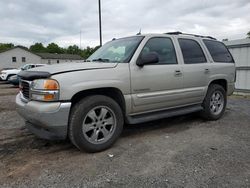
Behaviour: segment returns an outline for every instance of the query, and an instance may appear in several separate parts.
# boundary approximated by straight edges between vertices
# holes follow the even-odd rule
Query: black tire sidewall
[[[70,121],[70,131],[69,129],[70,139],[73,144],[81,150],[84,150],[90,152],[96,152],[104,150],[108,148],[117,140],[121,133],[123,129],[123,122],[124,124],[123,115],[120,106],[112,99],[109,97],[100,95],[96,95],[94,96],[86,97],[73,106]],[[112,136],[107,142],[100,144],[94,144],[89,142],[84,136],[82,130],[82,124],[84,120],[85,117],[90,110],[96,107],[97,106],[105,106],[109,108],[114,112],[116,120],[116,126],[114,132]]]
[[[202,107],[203,105],[204,110],[202,112],[202,117],[208,120],[217,120],[222,117],[225,111],[227,103],[227,97],[225,89],[221,86],[217,84],[213,84],[209,86],[206,97],[205,98]],[[224,101],[224,105],[222,111],[220,113],[216,115],[211,112],[210,107],[210,100],[214,92],[215,92],[218,91],[223,95]]]

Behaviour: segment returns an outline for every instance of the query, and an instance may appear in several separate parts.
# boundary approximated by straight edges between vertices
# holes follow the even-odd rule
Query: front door
[[[171,38],[167,37],[154,37],[149,39],[148,39],[139,56],[140,57],[144,53],[153,52],[157,53],[159,58],[159,62],[154,64],[146,65],[142,67],[136,66],[135,62],[131,62],[130,66],[131,76],[132,108],[134,114],[147,111],[158,110],[165,109],[177,106],[182,104],[182,95],[183,83],[182,66],[178,62],[175,49]]]

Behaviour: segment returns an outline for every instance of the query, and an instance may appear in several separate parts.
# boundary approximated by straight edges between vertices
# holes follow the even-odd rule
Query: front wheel
[[[11,76],[12,76],[14,75],[9,75],[8,77],[7,75],[6,81],[8,81],[9,83]]]
[[[201,116],[206,119],[209,120],[216,120],[220,118],[221,118],[224,113],[226,106],[227,101],[227,97],[225,89],[221,86],[216,84],[213,84],[209,86],[206,97],[205,98],[202,105],[203,105],[204,110],[201,112]]]
[[[90,152],[96,152],[104,150],[110,147],[117,139],[120,135],[122,131],[124,122],[123,117],[122,111],[119,105],[112,99],[108,97],[100,95],[96,95],[94,96],[90,96],[83,99],[79,102],[73,106],[71,113],[70,121],[69,126],[69,137],[71,141],[78,149]]]

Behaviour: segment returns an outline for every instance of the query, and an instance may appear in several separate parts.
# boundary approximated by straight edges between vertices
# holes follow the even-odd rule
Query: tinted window
[[[223,43],[217,41],[207,40],[203,40],[206,46],[212,57],[214,62],[234,62],[234,61],[230,53]]]
[[[200,46],[196,41],[189,39],[178,39],[183,56],[184,60],[184,63],[187,64],[205,63],[206,61],[205,55],[204,54]]]
[[[159,58],[159,62],[156,64],[177,64],[175,49],[172,42],[170,38],[166,38],[160,37],[158,38],[152,38],[148,40],[141,53],[141,54],[145,54],[150,52],[154,52],[158,54]]]

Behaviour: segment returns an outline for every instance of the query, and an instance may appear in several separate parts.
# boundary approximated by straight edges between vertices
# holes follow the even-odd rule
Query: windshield
[[[30,65],[24,65],[19,68],[19,69],[23,70],[27,70],[29,66]]]
[[[87,59],[87,61],[91,61],[106,62],[116,62],[121,63],[125,62],[125,63],[129,62],[136,49],[142,40],[144,38],[141,36],[136,36],[134,37],[130,37],[113,40],[107,43],[100,48],[93,54]]]

